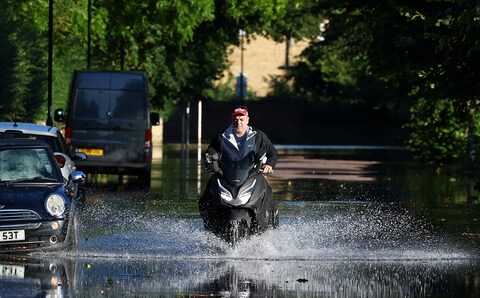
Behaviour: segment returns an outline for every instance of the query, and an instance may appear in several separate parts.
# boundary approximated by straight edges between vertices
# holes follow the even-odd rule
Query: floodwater
[[[281,160],[272,176],[268,177],[280,206],[280,226],[232,247],[204,231],[196,203],[210,175],[203,173],[197,161],[197,150],[179,152],[176,147],[164,146],[160,157],[155,159],[151,190],[141,190],[133,177],[96,176],[88,186],[87,203],[77,218],[78,252],[37,253],[26,256],[5,256],[0,258],[0,297],[185,297],[202,296],[225,297],[480,297],[480,201],[471,194],[469,181],[437,173],[432,169],[409,160],[400,148],[340,148],[279,146]]]

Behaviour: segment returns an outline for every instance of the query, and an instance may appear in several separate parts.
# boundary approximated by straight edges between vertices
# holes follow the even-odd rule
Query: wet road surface
[[[411,177],[411,172],[399,174],[390,168],[381,167],[378,161],[332,162],[285,158],[269,179],[280,200],[280,227],[232,247],[204,231],[196,206],[197,186],[193,180],[188,186],[175,186],[184,177],[195,177],[197,165],[192,161],[188,175],[177,169],[179,176],[160,177],[163,187],[145,191],[112,183],[89,186],[87,203],[77,219],[77,252],[37,253],[27,256],[5,256],[0,259],[0,297],[32,297],[49,295],[60,297],[174,297],[178,296],[253,297],[474,297],[480,296],[479,229],[479,202],[470,203],[418,198],[421,189],[405,189],[405,177]],[[176,160],[166,168],[174,169],[183,165]],[[446,190],[435,187],[443,197]],[[438,193],[432,190],[432,197]]]

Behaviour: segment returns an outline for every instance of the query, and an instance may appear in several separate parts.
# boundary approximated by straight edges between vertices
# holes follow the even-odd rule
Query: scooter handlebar
[[[274,170],[273,172],[273,169],[270,169],[270,170],[266,172],[262,169],[261,169],[257,172],[262,173],[265,175],[269,174],[273,174]]]

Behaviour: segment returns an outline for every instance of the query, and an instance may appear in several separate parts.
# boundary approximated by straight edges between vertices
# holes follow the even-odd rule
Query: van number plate
[[[96,156],[100,156],[104,154],[103,149],[99,149],[81,148],[77,148],[76,151],[78,152],[82,152],[86,154],[87,155]]]
[[[25,231],[23,230],[14,230],[10,231],[0,231],[0,242],[17,241],[21,240],[25,240]]]

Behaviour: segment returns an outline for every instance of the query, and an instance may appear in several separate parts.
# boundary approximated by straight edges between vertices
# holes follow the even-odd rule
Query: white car
[[[61,170],[63,176],[67,181],[70,174],[76,170],[74,160],[86,160],[86,154],[79,152],[71,153],[60,130],[56,127],[30,123],[10,122],[0,122],[0,139],[9,139],[14,138],[19,139],[31,139],[40,140],[48,144],[51,149],[54,153],[58,164]]]

